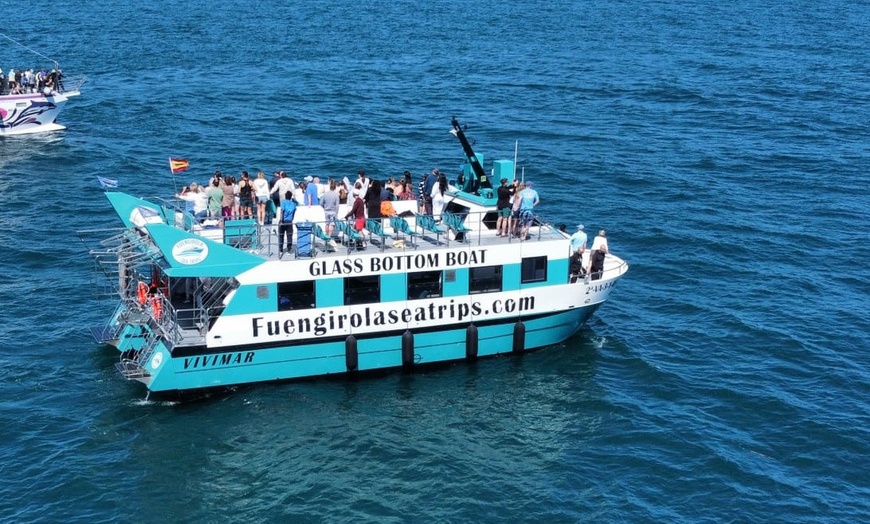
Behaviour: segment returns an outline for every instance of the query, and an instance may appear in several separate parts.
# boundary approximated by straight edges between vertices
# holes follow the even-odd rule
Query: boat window
[[[435,298],[442,296],[442,283],[441,279],[442,271],[426,271],[422,272],[408,273],[408,300]]]
[[[344,279],[344,305],[350,305],[372,303],[376,303],[380,301],[380,275],[366,275],[368,276],[349,277]]]
[[[306,309],[314,308],[316,304],[314,282],[312,281],[303,281],[299,282],[288,282],[278,283],[278,311]]]
[[[522,283],[542,282],[547,280],[547,256],[540,256],[538,257],[522,258],[521,279]]]
[[[472,294],[496,292],[502,291],[502,266],[488,266],[484,267],[473,267],[469,269],[469,293]]]

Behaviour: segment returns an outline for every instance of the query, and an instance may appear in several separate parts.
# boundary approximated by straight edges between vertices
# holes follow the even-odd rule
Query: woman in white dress
[[[431,192],[433,212],[433,217],[436,221],[440,221],[445,205],[446,205],[445,194],[447,187],[446,178],[442,175],[438,177],[438,182],[433,187]]]
[[[270,199],[270,193],[268,180],[267,180],[263,171],[258,171],[257,178],[253,182],[257,204],[257,208],[258,224],[264,224],[266,213],[266,206]]]

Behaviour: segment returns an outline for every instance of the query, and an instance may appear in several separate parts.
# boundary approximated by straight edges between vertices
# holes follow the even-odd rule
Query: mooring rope
[[[10,41],[31,52],[55,64],[56,69],[58,66],[58,62],[38,52],[15,40],[4,33],[0,33],[0,35]]]

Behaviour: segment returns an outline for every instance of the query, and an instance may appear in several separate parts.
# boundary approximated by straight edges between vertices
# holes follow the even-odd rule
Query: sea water
[[[870,363],[868,337],[870,155],[867,108],[870,103],[869,4],[832,1],[639,2],[498,1],[284,2],[271,1],[33,2],[2,0],[3,32],[60,64],[66,75],[90,78],[60,116],[64,132],[0,139],[0,522],[856,522],[870,519]],[[168,196],[192,181],[205,182],[216,169],[228,174],[285,169],[293,176],[343,177],[362,169],[377,179],[431,170],[457,172],[463,155],[449,128],[455,115],[487,161],[518,158],[518,176],[535,182],[541,197],[540,213],[552,223],[606,230],[611,248],[633,267],[585,328],[565,343],[529,354],[357,381],[320,380],[255,386],[203,402],[181,405],[148,400],[140,384],[124,381],[113,368],[118,353],[91,340],[87,327],[105,322],[111,310],[93,298],[94,267],[74,231],[118,226],[96,177],[118,179],[121,190],[140,196]],[[4,39],[0,69],[53,65]],[[169,156],[189,159],[191,170],[170,176]]]

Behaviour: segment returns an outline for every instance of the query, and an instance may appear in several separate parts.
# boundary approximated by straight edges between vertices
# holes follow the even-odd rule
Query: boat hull
[[[174,350],[160,345],[141,369],[146,373],[135,379],[146,384],[152,393],[175,397],[222,387],[227,388],[248,384],[401,369],[410,371],[435,364],[457,361],[470,361],[502,354],[517,354],[563,342],[577,331],[602,303],[593,304],[565,311],[525,318],[506,319],[477,324],[473,322],[420,331],[401,330],[358,337],[353,335],[338,337],[317,343],[264,347],[241,346],[224,348],[218,353],[203,348],[178,348]]]
[[[78,90],[46,96],[39,94],[5,95],[0,97],[0,136],[20,135],[27,134],[51,132],[65,129],[65,126],[58,124],[56,120],[69,98],[80,95]]]

